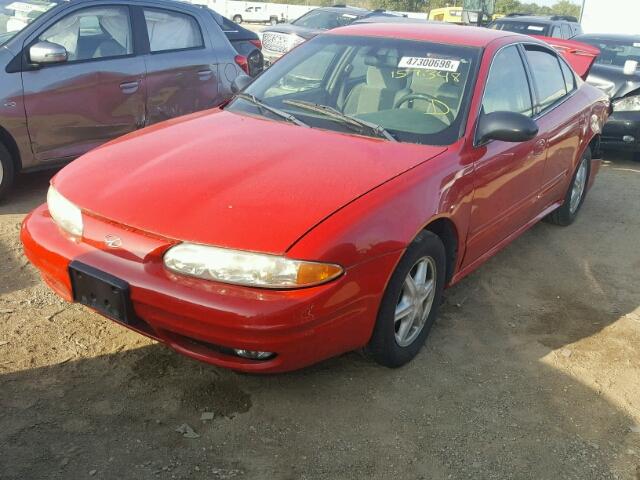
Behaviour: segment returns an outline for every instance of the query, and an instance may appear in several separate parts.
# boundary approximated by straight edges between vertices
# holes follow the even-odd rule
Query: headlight
[[[83,223],[81,210],[76,206],[64,197],[52,186],[50,186],[47,195],[47,203],[50,215],[58,226],[70,234],[77,236],[82,236],[83,232]]]
[[[634,95],[636,96],[631,96],[620,99],[613,101],[613,110],[617,112],[634,111],[640,111],[640,95]]]
[[[327,282],[338,276],[344,271],[339,265],[293,260],[280,256],[247,252],[187,243],[183,243],[170,248],[164,256],[164,263],[167,268],[177,273],[227,283],[265,288],[288,289],[312,286]]]

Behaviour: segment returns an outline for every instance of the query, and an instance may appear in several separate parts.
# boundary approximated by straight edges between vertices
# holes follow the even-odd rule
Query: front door
[[[217,60],[209,38],[203,36],[201,27],[197,19],[188,14],[174,10],[143,7],[149,45],[149,52],[144,58],[146,66],[148,99],[147,101],[148,123],[152,123],[216,106],[220,103],[218,84]]]
[[[464,266],[469,265],[494,249],[502,241],[506,239],[535,216],[539,193],[543,177],[547,149],[544,136],[539,136],[529,141],[521,143],[493,141],[477,148],[481,155],[475,163],[475,188]],[[484,94],[481,115],[499,111],[517,112],[529,116],[533,116],[533,96],[520,52],[517,46],[508,46],[497,53],[492,63]]]
[[[25,69],[22,74],[24,97],[28,128],[35,157],[40,161],[54,160],[77,157],[94,147],[143,125],[145,120],[144,63],[140,57],[135,56],[130,13],[128,6],[116,5],[102,6],[77,9],[52,22],[27,47],[39,41],[48,41],[64,46],[69,54],[66,62]]]

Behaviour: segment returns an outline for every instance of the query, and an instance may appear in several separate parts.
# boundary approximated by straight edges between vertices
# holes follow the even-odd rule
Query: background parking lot
[[[621,155],[610,155],[574,226],[562,228],[540,223],[450,291],[426,347],[413,362],[400,370],[383,369],[354,352],[293,374],[273,376],[241,375],[192,361],[78,306],[65,304],[46,288],[22,254],[18,236],[23,215],[45,200],[49,172],[21,178],[10,201],[0,204],[0,479],[76,478],[201,479],[433,478],[640,479],[640,298],[638,288],[640,265],[640,165]]]

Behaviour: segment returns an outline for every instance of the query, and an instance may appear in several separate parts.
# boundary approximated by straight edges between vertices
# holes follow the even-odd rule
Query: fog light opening
[[[255,351],[243,349],[234,349],[234,353],[238,356],[244,358],[254,360],[267,360],[273,358],[276,354],[272,352]]]

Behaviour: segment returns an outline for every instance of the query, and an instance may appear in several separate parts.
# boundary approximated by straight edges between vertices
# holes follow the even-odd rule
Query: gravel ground
[[[568,228],[539,224],[450,291],[426,347],[412,363],[396,371],[379,367],[354,352],[296,373],[274,376],[249,376],[214,368],[185,358],[76,305],[65,304],[48,291],[22,255],[17,233],[24,214],[45,199],[49,173],[22,177],[11,200],[0,204],[0,479],[341,479],[345,478],[460,479],[640,479],[640,249],[640,164],[618,155],[605,164],[576,224]]]

